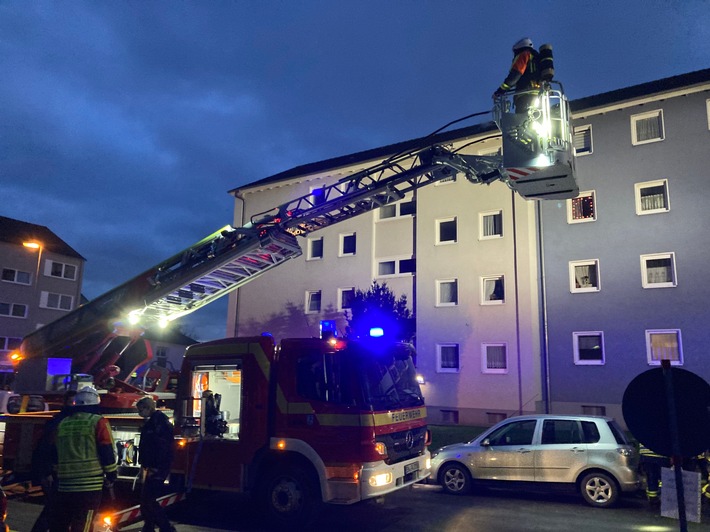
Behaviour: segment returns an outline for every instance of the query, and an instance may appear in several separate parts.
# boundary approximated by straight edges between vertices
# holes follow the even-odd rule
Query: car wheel
[[[585,501],[591,506],[604,508],[613,506],[617,502],[619,495],[619,489],[614,479],[605,473],[599,472],[594,472],[584,476],[580,484],[580,492]]]
[[[470,473],[466,467],[459,463],[450,463],[444,466],[439,476],[440,482],[445,492],[456,495],[462,495],[470,493],[472,488],[472,478]]]

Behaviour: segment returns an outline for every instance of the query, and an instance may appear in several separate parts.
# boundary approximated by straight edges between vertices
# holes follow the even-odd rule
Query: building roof
[[[34,241],[40,243],[44,250],[63,255],[85,260],[87,260],[82,256],[47,227],[6,217],[0,216],[0,242],[4,242],[12,244],[21,245],[25,242]]]
[[[485,133],[497,129],[493,121],[445,132],[359,152],[299,166],[247,184],[229,191],[230,194],[236,194],[241,190],[279,182],[292,178],[350,166],[372,160],[384,158],[394,153],[404,152],[429,144],[439,144]],[[710,69],[705,69],[611,91],[570,101],[571,112],[580,112],[585,110],[688,87],[699,84],[710,82]]]

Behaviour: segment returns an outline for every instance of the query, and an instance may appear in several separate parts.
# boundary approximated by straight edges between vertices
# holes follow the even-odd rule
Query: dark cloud
[[[185,1],[118,2],[17,0],[0,2],[0,182],[1,214],[49,226],[87,259],[85,294],[93,299],[233,220],[230,189],[298,165],[422,136],[457,118],[490,108],[490,94],[504,77],[511,58],[510,45],[525,34],[554,45],[558,76],[572,99],[710,66],[708,2],[699,0],[678,3],[655,0],[576,2],[540,1],[534,3],[413,0],[335,2],[323,0]],[[202,339],[223,335],[227,307],[221,301],[187,319]]]

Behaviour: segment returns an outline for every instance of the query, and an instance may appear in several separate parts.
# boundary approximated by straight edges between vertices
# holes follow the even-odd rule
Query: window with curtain
[[[665,288],[677,286],[675,266],[675,258],[674,253],[664,253],[662,254],[657,254],[641,256],[642,278],[642,286],[645,288]]]
[[[660,365],[661,361],[665,360],[669,360],[672,365],[682,365],[683,361],[681,337],[680,330],[674,329],[669,330],[646,330],[647,360],[649,365]]]
[[[505,300],[505,296],[504,275],[498,275],[496,276],[488,276],[482,278],[482,299],[481,304],[485,305],[494,304],[503,304]]]
[[[600,290],[599,268],[598,259],[593,260],[575,261],[569,263],[570,279],[570,292],[595,292]]]
[[[631,116],[632,144],[637,145],[664,140],[664,133],[663,110],[656,110]]]
[[[502,220],[502,210],[497,210],[499,211],[488,212],[480,214],[480,239],[498,238],[502,237],[503,233]]]
[[[483,344],[483,365],[482,369],[484,373],[507,373],[507,348],[506,344]]]
[[[437,345],[438,363],[438,372],[458,372],[460,367],[459,350],[459,344],[442,344]]]
[[[437,280],[437,306],[455,306],[458,302],[457,279],[452,280]]]
[[[670,207],[668,189],[668,179],[663,179],[635,184],[636,214],[640,215],[661,213],[669,211]]]

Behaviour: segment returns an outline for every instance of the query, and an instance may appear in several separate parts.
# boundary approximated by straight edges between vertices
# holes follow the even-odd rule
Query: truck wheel
[[[320,490],[313,476],[301,467],[293,466],[282,469],[272,469],[266,477],[261,492],[261,498],[270,521],[277,526],[289,528],[295,527],[302,528],[307,527],[316,517],[322,503]]]

